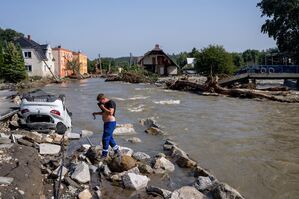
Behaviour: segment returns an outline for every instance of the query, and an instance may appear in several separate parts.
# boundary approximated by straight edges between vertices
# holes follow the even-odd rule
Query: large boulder
[[[115,129],[113,133],[113,135],[132,135],[136,134],[136,133],[135,129],[134,129],[132,124],[120,124],[122,125],[118,125]]]
[[[193,186],[198,190],[203,193],[207,193],[211,191],[216,186],[218,182],[215,178],[211,176],[212,177],[205,177],[201,176],[199,177],[198,177]]]
[[[61,149],[61,146],[53,144],[43,143],[39,145],[40,154],[43,155],[55,155],[59,153]]]
[[[148,128],[153,127],[158,127],[156,120],[155,121],[154,117],[149,117],[151,118],[142,119],[141,118],[140,123],[143,127],[144,126]]]
[[[171,151],[172,147],[178,145],[176,143],[168,139],[167,139],[164,144],[163,146],[163,150],[167,151]]]
[[[132,156],[134,152],[133,149],[126,147],[120,146],[119,149],[120,150],[122,155],[125,155]]]
[[[129,189],[138,190],[139,190],[146,187],[149,181],[149,178],[146,176],[141,175],[133,173],[126,173],[122,178],[123,183],[125,188]]]
[[[175,145],[173,145],[171,151],[171,156],[175,158],[175,162],[182,168],[194,168],[197,164],[197,163],[189,158],[188,154],[181,149]]]
[[[244,197],[236,190],[228,185],[224,183],[219,183],[211,192],[214,199],[244,199]]]
[[[142,142],[140,138],[134,137],[130,138],[128,138],[127,141],[131,143],[141,143]]]
[[[132,154],[133,158],[134,158],[139,161],[143,161],[151,158],[149,155],[143,152],[135,152],[134,154],[133,152],[133,156]]]
[[[146,174],[152,174],[154,171],[151,166],[150,166],[146,164],[141,163],[141,164],[138,165],[138,169],[139,169],[141,173]]]
[[[154,171],[154,173],[162,174],[168,172],[173,172],[175,170],[175,166],[168,160],[164,157],[158,157],[160,158],[156,158],[152,163]]]
[[[194,177],[198,177],[200,176],[207,177],[209,176],[214,177],[209,171],[205,169],[198,165],[194,168]]]
[[[92,197],[92,195],[88,189],[87,189],[83,190],[83,191],[79,193],[78,198],[81,199],[91,199]]]
[[[95,164],[97,161],[97,160],[101,153],[101,149],[98,147],[90,147],[85,154],[85,156],[89,159],[91,163]]]
[[[200,192],[195,188],[190,186],[184,186],[179,189],[175,190],[172,194],[170,199],[205,199],[206,197]]]
[[[109,168],[114,172],[121,172],[126,171],[130,169],[131,169],[136,166],[136,160],[130,156],[126,155],[122,155],[121,158],[117,157],[113,158],[108,164]]]
[[[81,132],[81,136],[84,137],[89,137],[93,135],[94,133],[92,131],[86,130],[82,130]]]
[[[65,135],[67,137],[69,137],[67,138],[71,140],[76,139],[80,139],[80,134],[78,133],[67,132]]]
[[[139,169],[137,168],[139,167],[135,167],[131,169],[130,170],[119,173],[113,174],[115,175],[110,176],[110,179],[115,182],[120,181],[121,181],[123,176],[128,173],[134,173],[139,175],[140,173]]]
[[[151,127],[146,130],[145,131],[147,134],[152,135],[165,135],[165,133],[160,129],[156,127]]]
[[[52,176],[55,178],[59,177],[60,172],[62,172],[61,174],[62,176],[62,180],[67,173],[68,173],[68,169],[66,167],[62,166],[62,169],[60,166],[58,167],[53,171]]]
[[[0,175],[0,185],[9,185],[13,182],[14,178],[8,177],[1,177]]]
[[[90,177],[89,167],[85,162],[81,162],[76,166],[75,170],[71,176],[71,178],[79,182],[80,183],[85,183],[89,182],[91,178]]]
[[[148,186],[146,189],[147,193],[152,195],[156,196],[158,195],[163,197],[164,198],[170,198],[172,194],[172,192],[158,187],[152,186]]]
[[[27,139],[33,142],[41,143],[43,139],[43,138],[42,134],[41,134],[37,132],[29,132],[25,135],[25,139]]]

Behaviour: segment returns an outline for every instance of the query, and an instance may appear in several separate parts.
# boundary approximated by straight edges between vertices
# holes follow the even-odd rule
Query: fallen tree
[[[266,99],[274,101],[292,103],[299,103],[299,96],[294,94],[290,91],[285,91],[285,89],[282,89],[282,91],[276,91],[263,90],[251,89],[231,88],[227,88],[221,87],[218,83],[218,78],[213,77],[209,77],[205,83],[206,84],[200,84],[196,82],[189,81],[188,79],[182,79],[170,81],[166,83],[167,88],[174,90],[178,90],[196,92],[206,92],[215,93],[232,97],[249,98],[253,98]]]

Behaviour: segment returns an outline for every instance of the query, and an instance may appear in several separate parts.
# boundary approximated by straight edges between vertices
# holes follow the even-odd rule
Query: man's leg
[[[106,123],[104,123],[104,130],[102,138],[102,141],[103,149],[101,157],[107,157],[108,153],[109,145],[112,133],[111,135],[109,132],[108,124]]]
[[[113,131],[114,131],[116,126],[116,122],[111,122],[110,125],[109,132],[110,130],[111,134],[109,145],[113,148],[115,154],[120,154],[119,151],[119,147],[116,143],[113,137]]]

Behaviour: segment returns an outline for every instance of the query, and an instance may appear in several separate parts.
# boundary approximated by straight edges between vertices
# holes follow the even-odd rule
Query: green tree
[[[262,17],[267,17],[266,21],[262,26],[261,31],[264,33],[268,33],[269,37],[273,37],[276,42],[278,47],[281,52],[286,52],[290,54],[299,64],[299,0],[260,0],[262,1],[256,5],[261,9],[262,13]]]
[[[195,47],[190,51],[192,52],[188,53],[188,57],[193,58],[199,56],[200,53],[199,50],[198,51]]]
[[[1,40],[0,43],[0,80],[3,79],[3,46]]]
[[[66,67],[68,70],[72,70],[73,75],[79,75],[80,72],[78,71],[80,71],[81,63],[80,63],[78,58],[73,58],[72,60],[68,60],[67,63]]]
[[[244,51],[242,55],[244,61],[246,65],[254,65],[258,64],[258,60],[260,55],[260,52],[257,50],[253,50],[249,49],[245,51]]]
[[[8,42],[4,50],[3,59],[2,73],[5,81],[9,82],[13,82],[15,83],[27,78],[27,74],[26,72],[24,60],[22,54],[21,49],[13,44],[12,42]]]
[[[25,36],[23,34],[11,29],[1,29],[0,27],[0,41],[1,41],[6,44],[6,43],[10,42],[14,42],[16,38]]]
[[[184,67],[187,63],[188,52],[187,54],[187,52],[183,52],[181,53],[176,56],[177,58],[176,57],[176,62],[180,67],[180,68]]]
[[[235,68],[232,57],[224,48],[223,46],[214,45],[210,45],[209,47],[202,49],[201,53],[198,55],[196,65],[195,65],[197,70],[201,73],[205,75],[226,74],[231,74],[234,72]]]
[[[87,61],[88,69],[88,73],[92,73],[96,72],[97,62],[97,60],[96,59],[92,60],[88,59]]]
[[[242,53],[231,53],[231,54],[233,61],[234,65],[238,68],[240,68],[244,66],[245,65],[242,55]]]

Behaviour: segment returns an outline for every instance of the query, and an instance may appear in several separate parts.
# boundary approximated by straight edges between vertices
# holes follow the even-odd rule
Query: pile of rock
[[[139,121],[141,125],[147,128],[145,131],[147,134],[152,135],[165,135],[165,133],[157,123],[154,117],[150,117],[150,118],[143,119]]]

